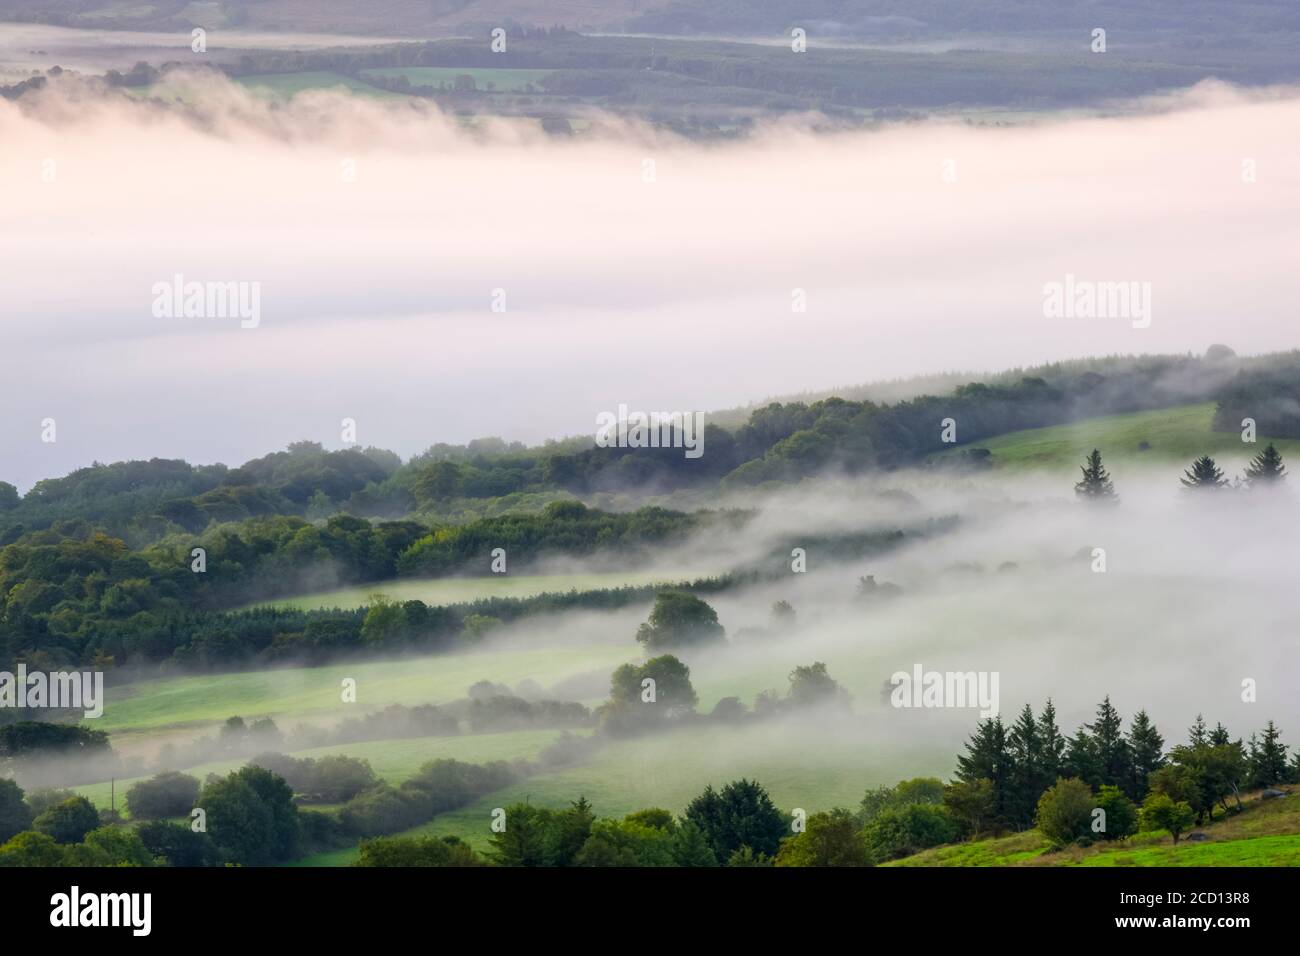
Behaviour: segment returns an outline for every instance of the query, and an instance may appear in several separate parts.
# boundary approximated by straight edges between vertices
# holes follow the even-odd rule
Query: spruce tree
[[[1190,744],[1193,748],[1205,745],[1208,741],[1208,737],[1205,722],[1202,715],[1198,712],[1194,723],[1189,730],[1189,740]]]
[[[1179,480],[1185,488],[1192,490],[1217,490],[1229,484],[1212,457],[1204,455],[1194,461],[1191,468],[1185,471],[1185,476]]]
[[[1039,719],[1039,735],[1041,742],[1043,773],[1050,785],[1062,774],[1066,742],[1060,731],[1056,721],[1056,714],[1053,702],[1048,698]]]
[[[1280,731],[1270,719],[1257,746],[1253,735],[1250,760],[1251,785],[1266,787],[1287,781],[1289,776],[1287,764],[1287,747],[1280,742]]]
[[[966,744],[967,754],[958,757],[957,778],[964,783],[973,783],[981,779],[989,779],[993,789],[994,814],[998,821],[1005,821],[1008,816],[1008,802],[1011,762],[1007,747],[1006,730],[999,716],[981,721],[976,732]]]
[[[1142,799],[1149,790],[1150,775],[1166,763],[1163,752],[1164,741],[1144,710],[1140,710],[1134,717],[1131,724],[1128,739],[1128,745],[1132,756],[1133,776],[1133,797],[1138,800]]]
[[[1039,726],[1030,706],[1026,704],[1008,733],[1008,750],[1011,763],[1009,805],[1009,815],[1014,826],[1018,829],[1025,829],[1032,825],[1038,800],[1042,793],[1054,782],[1054,777],[1044,777],[1042,743]]]
[[[1095,448],[1087,458],[1085,466],[1081,466],[1082,480],[1075,484],[1075,493],[1080,498],[1094,501],[1117,502],[1118,498],[1108,472],[1103,466],[1099,450]]]
[[[1271,442],[1262,452],[1253,459],[1246,469],[1245,474],[1245,480],[1248,486],[1278,484],[1286,479],[1286,469],[1281,456]]]
[[[1219,721],[1216,725],[1214,730],[1210,733],[1209,742],[1211,746],[1220,746],[1230,744],[1230,737],[1225,727]]]
[[[1094,742],[1096,755],[1101,776],[1099,785],[1117,786],[1128,791],[1132,789],[1132,757],[1122,730],[1122,718],[1106,696],[1098,708],[1096,721],[1086,726]]]
[[[1063,775],[1080,779],[1095,789],[1102,783],[1102,770],[1094,741],[1085,728],[1079,728],[1066,744],[1063,765]]]

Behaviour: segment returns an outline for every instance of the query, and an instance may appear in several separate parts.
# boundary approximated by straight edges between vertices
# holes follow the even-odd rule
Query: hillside
[[[1221,866],[1300,866],[1300,799],[1293,793],[1284,799],[1262,800],[1257,793],[1246,797],[1244,812],[1224,818],[1197,830],[1208,837],[1202,842],[1182,840],[1175,846],[1165,831],[1142,833],[1115,844],[1098,844],[1052,852],[1048,843],[1036,830],[993,839],[934,848],[886,865],[915,867],[1000,866],[1202,867]]]
[[[1275,438],[1260,433],[1254,446],[1242,443],[1239,432],[1214,431],[1211,427],[1216,405],[1212,402],[1164,409],[1098,417],[1063,425],[1017,431],[937,453],[931,460],[942,461],[976,447],[988,449],[991,463],[996,468],[1073,472],[1092,449],[1100,449],[1110,470],[1138,467],[1173,469],[1203,454],[1212,455],[1229,476],[1234,476],[1250,458],[1272,441],[1284,457],[1300,456],[1300,440]]]

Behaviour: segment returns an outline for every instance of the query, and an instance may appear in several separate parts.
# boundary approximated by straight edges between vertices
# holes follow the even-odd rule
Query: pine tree
[[[1251,782],[1253,786],[1268,787],[1287,780],[1289,776],[1287,764],[1287,747],[1280,742],[1280,731],[1270,719],[1257,746],[1254,735],[1251,741],[1250,766]]]
[[[1086,726],[1094,742],[1096,755],[1101,776],[1099,785],[1119,786],[1127,791],[1133,786],[1132,757],[1122,731],[1122,719],[1106,696],[1098,708],[1096,721]]]
[[[1271,442],[1262,453],[1256,456],[1247,467],[1245,473],[1245,481],[1248,486],[1253,487],[1257,484],[1264,485],[1280,483],[1286,479],[1286,469],[1281,456]]]
[[[973,783],[981,779],[989,780],[993,788],[994,816],[999,820],[1006,820],[1008,816],[1008,801],[1011,763],[1007,748],[1006,730],[999,716],[981,721],[976,732],[966,744],[967,754],[958,758],[957,778],[964,783]]]
[[[1127,743],[1132,756],[1133,775],[1132,782],[1133,797],[1138,800],[1142,799],[1149,790],[1149,776],[1165,764],[1163,739],[1145,711],[1141,709],[1134,717],[1131,724]]]
[[[1039,736],[1041,741],[1043,773],[1050,785],[1062,773],[1066,743],[1057,725],[1055,708],[1052,700],[1048,697],[1039,720]]]
[[[1082,480],[1075,484],[1075,494],[1082,499],[1115,503],[1118,499],[1113,484],[1107,471],[1103,466],[1099,449],[1094,449],[1088,457],[1086,465],[1081,466]]]
[[[1230,744],[1230,737],[1225,727],[1219,721],[1209,736],[1209,742],[1211,746],[1220,746]]]
[[[1195,460],[1191,468],[1185,471],[1185,476],[1179,480],[1185,488],[1195,490],[1217,490],[1228,484],[1222,472],[1217,466],[1213,458],[1206,455]]]
[[[1067,742],[1063,762],[1063,775],[1067,777],[1075,777],[1095,788],[1101,785],[1102,771],[1094,740],[1084,728],[1080,728]]]
[[[1043,771],[1043,756],[1040,729],[1030,706],[1026,703],[1008,734],[1008,751],[1011,763],[1010,774],[1009,814],[1015,827],[1023,830],[1032,825],[1038,800],[1042,793],[1054,782],[1054,777],[1046,777]]]
[[[1208,737],[1206,729],[1206,725],[1202,715],[1198,713],[1193,725],[1189,730],[1189,740],[1190,744],[1193,748],[1205,745],[1208,741]]]

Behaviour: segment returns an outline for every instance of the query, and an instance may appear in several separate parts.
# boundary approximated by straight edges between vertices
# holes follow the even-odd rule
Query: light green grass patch
[[[1122,468],[1148,465],[1166,468],[1175,465],[1189,466],[1193,459],[1209,453],[1230,477],[1272,440],[1283,455],[1300,459],[1300,441],[1259,435],[1256,445],[1242,443],[1239,431],[1218,432],[1210,429],[1216,407],[1213,402],[1174,408],[1094,418],[1067,425],[1019,431],[937,452],[935,458],[949,457],[969,448],[988,448],[994,467],[1023,470],[1035,469],[1076,474],[1086,455],[1096,448],[1101,451],[1105,465],[1114,477]],[[1151,448],[1144,450],[1139,447],[1144,440]]]

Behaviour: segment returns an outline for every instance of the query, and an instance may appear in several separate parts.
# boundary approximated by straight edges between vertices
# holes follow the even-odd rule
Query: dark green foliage
[[[779,849],[781,839],[790,833],[788,822],[775,807],[765,789],[757,783],[743,778],[716,791],[710,786],[689,804],[684,815],[685,819],[699,827],[718,860],[729,859],[735,851],[747,846],[756,854],[773,857]]]
[[[359,855],[353,865],[359,867],[463,867],[488,865],[471,847],[454,836],[442,837],[382,837],[360,841]]]
[[[58,843],[64,844],[80,843],[90,831],[97,828],[100,823],[98,811],[85,797],[77,796],[50,807],[36,817],[32,824],[33,829],[49,836]]]
[[[33,817],[31,809],[24,800],[24,792],[14,781],[6,778],[0,778],[0,844],[5,843],[15,835],[27,829],[31,825]]]
[[[1094,449],[1088,457],[1086,465],[1081,466],[1082,478],[1075,486],[1075,492],[1078,497],[1088,500],[1113,502],[1118,500],[1110,477],[1103,465],[1099,450]]]
[[[297,850],[299,839],[298,809],[293,802],[293,791],[282,778],[260,767],[246,766],[222,778],[209,780],[200,793],[196,805],[205,811],[207,829],[223,860],[244,865],[268,865],[291,859]]]
[[[648,620],[639,627],[636,638],[649,651],[718,644],[725,640],[725,630],[718,622],[716,611],[695,595],[680,591],[658,593]]]
[[[1190,469],[1185,472],[1184,477],[1180,479],[1181,484],[1188,490],[1217,490],[1227,485],[1228,481],[1210,456],[1204,455],[1194,461]]]
[[[911,855],[927,848],[957,841],[961,838],[963,831],[962,825],[945,806],[928,803],[919,803],[884,810],[865,826],[862,832],[868,860],[874,864]]]
[[[142,843],[153,857],[165,860],[167,865],[174,867],[197,867],[214,866],[218,861],[218,854],[215,846],[207,833],[195,832],[189,826],[166,821],[153,821],[140,825],[136,831]]]
[[[1269,443],[1264,451],[1255,456],[1247,467],[1245,473],[1245,480],[1250,487],[1273,485],[1282,483],[1286,477],[1286,468],[1283,462],[1282,457],[1273,444]]]
[[[133,818],[142,819],[152,819],[185,815],[192,809],[199,790],[199,781],[193,777],[182,773],[167,771],[132,786],[125,795],[127,808]]]

